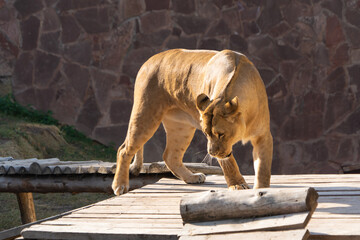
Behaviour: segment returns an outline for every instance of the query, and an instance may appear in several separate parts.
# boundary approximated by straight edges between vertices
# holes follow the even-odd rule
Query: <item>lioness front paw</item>
[[[117,196],[127,193],[129,190],[129,183],[121,183],[121,181],[116,181],[114,180],[112,184],[112,188],[115,195]]]
[[[130,174],[134,176],[138,176],[139,175],[142,168],[142,166],[139,166],[133,163],[130,165],[130,166],[129,170]]]
[[[229,189],[230,190],[239,190],[250,189],[250,188],[247,183],[244,183],[240,184],[238,186],[238,184],[230,186]]]
[[[206,176],[202,173],[196,173],[192,175],[189,178],[184,180],[186,183],[191,184],[197,183],[201,183],[205,182],[206,178]]]

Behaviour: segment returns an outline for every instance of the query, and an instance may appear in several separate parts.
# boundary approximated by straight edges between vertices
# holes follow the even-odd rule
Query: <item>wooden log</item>
[[[267,188],[269,189],[258,189],[235,191],[225,190],[214,191],[214,190],[198,193],[189,194],[181,199],[180,206],[181,215],[184,222],[196,222],[238,218],[248,218],[255,217],[276,215],[308,211],[313,212],[317,205],[318,193],[312,188],[303,188],[291,189],[287,188],[275,189]]]
[[[45,176],[41,175],[37,176],[28,175],[20,177],[16,175],[6,175],[0,176],[0,192],[10,192],[14,193],[29,192],[47,193],[62,192],[99,192],[112,193],[111,183],[112,185],[113,175],[94,174],[76,175],[55,175]],[[162,175],[142,175],[138,177],[130,179],[130,189],[135,189],[143,186],[147,184],[154,183],[160,179]]]
[[[33,200],[33,196],[31,192],[24,192],[22,193],[17,193],[17,198],[21,215],[21,219],[23,224],[31,223],[36,221],[36,216],[34,204]]]

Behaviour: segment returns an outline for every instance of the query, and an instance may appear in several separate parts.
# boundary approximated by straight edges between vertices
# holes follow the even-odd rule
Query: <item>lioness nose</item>
[[[209,154],[213,156],[216,156],[219,150],[219,148],[217,147],[210,146],[208,149]]]

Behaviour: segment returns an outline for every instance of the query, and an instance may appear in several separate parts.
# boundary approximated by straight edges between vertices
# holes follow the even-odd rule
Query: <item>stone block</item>
[[[217,19],[221,16],[221,12],[219,8],[211,1],[197,1],[197,9],[198,17],[204,18],[206,19],[213,20]]]
[[[185,16],[179,15],[174,18],[174,20],[182,29],[186,34],[192,34],[201,33],[205,32],[208,26],[209,22],[209,20],[201,17],[193,16]]]
[[[296,60],[300,58],[301,57],[297,51],[291,47],[287,45],[277,45],[277,50],[276,48],[279,57],[283,60]]]
[[[230,36],[230,49],[233,50],[238,51],[242,53],[243,53],[247,52],[248,46],[247,42],[244,38],[239,35],[235,35],[235,34]]]
[[[343,119],[344,116],[350,112],[353,108],[355,101],[355,96],[352,94],[337,93],[329,95],[327,102],[327,106],[325,116],[325,120],[324,125],[325,129],[328,129]]]
[[[12,89],[14,90],[14,96],[17,102],[23,105],[24,106],[36,106],[36,97],[34,88],[29,88],[25,90],[17,91],[16,89]]]
[[[224,49],[224,47],[221,41],[215,38],[209,38],[211,39],[206,39],[202,40],[202,41],[199,48],[202,49],[214,50],[218,50],[219,51]]]
[[[136,76],[140,68],[146,61],[147,60],[156,53],[153,48],[140,48],[132,51],[128,54],[124,60],[124,63],[122,68],[122,72],[130,77],[135,79]]]
[[[17,0],[14,2],[14,6],[21,16],[21,17],[25,18],[30,15],[35,13],[38,12],[44,8],[43,4],[41,0],[30,0],[32,1],[24,0]]]
[[[54,80],[52,86],[55,90],[55,98],[51,106],[54,116],[54,118],[58,119],[60,122],[71,125],[75,125],[75,121],[78,115],[80,109],[82,105],[82,100],[80,100],[78,95],[74,89],[63,74],[59,71]]]
[[[127,19],[133,17],[138,16],[144,13],[146,8],[145,1],[143,0],[122,0],[124,1],[120,1],[119,6],[121,13],[122,20],[123,19]]]
[[[331,64],[333,69],[340,67],[346,64],[349,60],[349,47],[347,43],[343,43],[336,49],[335,53],[331,58]]]
[[[81,131],[90,136],[92,132],[98,123],[100,118],[101,118],[101,114],[97,103],[94,95],[92,95],[88,97],[88,98],[84,103],[84,104],[78,116],[76,123],[76,127]]]
[[[315,49],[314,56],[315,54],[314,60],[315,64],[322,66],[328,66],[330,64],[329,57],[328,48],[327,50],[326,46],[322,43],[315,45]]]
[[[24,50],[32,50],[36,48],[37,46],[38,39],[39,33],[40,21],[37,17],[32,16],[27,19],[21,22],[20,25],[22,39],[21,48]]]
[[[14,10],[5,5],[1,6],[0,7],[0,21],[4,23],[10,21],[15,17],[15,15]]]
[[[210,28],[207,33],[206,36],[211,37],[213,37],[225,35],[230,35],[231,33],[231,31],[227,25],[223,20],[218,21],[216,24],[211,27]]]
[[[266,33],[267,32],[273,27],[279,23],[281,22],[282,18],[283,18],[280,10],[276,3],[276,1],[270,0],[269,0],[265,2],[265,7],[262,11],[257,21],[257,23],[262,32]]]
[[[127,123],[122,125],[118,125],[102,126],[97,126],[94,130],[92,135],[94,139],[95,139],[104,144],[113,144],[117,147],[118,147],[124,142],[126,135],[128,127]]]
[[[342,1],[334,0],[324,0],[326,1],[321,1],[321,6],[329,10],[333,13],[337,15],[341,20],[342,16],[342,12],[343,8]]]
[[[350,45],[354,48],[360,48],[360,31],[359,27],[345,26],[345,30],[347,38],[350,43]]]
[[[359,122],[360,116],[360,108],[357,108],[356,110],[349,115],[347,119],[336,128],[336,131],[344,134],[355,135],[359,134],[360,128],[360,120]]]
[[[345,15],[346,19],[348,22],[356,27],[359,27],[360,25],[360,14],[359,10],[349,9],[347,9]]]
[[[43,88],[48,87],[52,81],[53,78],[58,67],[60,61],[59,57],[54,55],[45,53],[43,52],[37,51],[35,55],[34,77],[34,84],[36,87]]]
[[[88,88],[90,79],[90,75],[88,69],[84,67],[82,67],[76,64],[66,63],[64,63],[63,70],[66,75],[69,82],[75,91],[77,95],[80,99],[83,99]]]
[[[34,59],[32,55],[28,52],[23,52],[18,58],[16,62],[14,68],[14,70],[13,77],[14,75],[13,84],[14,89],[31,87],[32,85],[33,77],[34,65]]]
[[[308,114],[304,112],[302,115],[292,116],[285,122],[280,131],[280,136],[283,141],[298,140],[306,141],[319,138],[323,133],[323,115],[318,113],[314,114]]]
[[[106,107],[108,107],[112,96],[110,96],[110,91],[117,82],[117,80],[116,76],[108,73],[104,71],[100,71],[99,69],[94,68],[91,70],[92,82],[92,88],[94,89],[95,97],[96,95],[97,102],[103,106],[100,110],[105,111]]]
[[[346,76],[343,67],[339,67],[337,68],[329,74],[325,82],[325,86],[328,93],[344,92],[343,91],[346,85]]]
[[[62,35],[62,43],[69,43],[73,42],[77,40],[81,32],[81,30],[76,21],[74,17],[70,15],[63,15],[65,16],[60,16],[61,26],[62,32],[61,37]]]
[[[283,77],[282,76],[278,76],[274,81],[272,81],[270,85],[269,84],[266,90],[268,95],[269,100],[270,99],[275,99],[282,98],[286,96],[288,91],[287,89],[287,85]]]
[[[147,34],[156,32],[163,29],[170,29],[171,23],[170,11],[160,11],[158,12],[151,12],[145,15],[140,18],[141,26],[141,32]]]
[[[98,6],[101,2],[103,0],[61,0],[57,2],[56,9],[57,9],[62,12],[74,9],[80,9]]]
[[[281,21],[281,22],[274,26],[269,30],[269,34],[273,37],[277,37],[281,36],[290,30],[290,27],[287,22],[283,21]]]
[[[243,25],[244,36],[247,37],[258,34],[261,31],[259,27],[255,21],[250,21],[252,22],[244,22]]]
[[[274,99],[276,100],[269,99],[269,104],[271,123],[277,124],[275,125],[279,127],[280,127],[285,123],[287,118],[291,115],[294,104],[294,101],[292,96],[289,97],[280,99]],[[281,134],[277,134],[278,137]]]
[[[146,11],[161,10],[165,9],[169,9],[170,5],[170,0],[145,0],[146,6]]]
[[[345,36],[344,36],[341,24],[339,20],[336,16],[331,16],[327,18],[326,27],[326,43],[327,47],[336,47],[337,45],[345,40]]]
[[[38,110],[41,110],[45,112],[50,111],[48,110],[52,111],[51,107],[53,102],[55,98],[55,89],[51,87],[50,88],[40,89],[35,89],[36,103],[36,105],[35,105]]]
[[[91,42],[86,40],[85,41],[81,41],[71,45],[66,45],[64,48],[64,55],[69,61],[82,64],[87,66],[91,64],[92,58],[92,49]]]
[[[197,40],[196,36],[185,37],[181,37],[171,36],[168,41],[166,46],[170,49],[180,48],[189,49],[196,49],[197,47]]]
[[[109,8],[105,7],[97,8],[91,8],[82,10],[78,10],[75,14],[75,17],[79,23],[84,29],[87,33],[91,34],[107,32],[110,30],[110,25]]]
[[[44,16],[42,28],[43,31],[55,31],[60,29],[60,21],[58,16],[56,12],[53,8],[47,8],[47,9],[43,11],[43,16]]]
[[[110,117],[111,121],[113,124],[117,124],[121,123],[124,124],[129,122],[131,110],[132,108],[132,102],[128,100],[115,100],[111,103],[110,110]]]
[[[16,57],[18,56],[19,50],[17,46],[16,46],[10,41],[7,38],[4,34],[0,32],[0,46],[2,50],[4,50],[8,52],[12,55]]]
[[[165,29],[156,32],[148,34],[144,34],[140,33],[136,35],[136,39],[134,43],[134,44],[136,48],[149,47],[153,47],[153,46],[157,47],[162,46],[164,42],[171,34],[171,30]]]
[[[195,10],[195,0],[173,0],[172,3],[172,7],[175,12],[187,14],[193,13]]]
[[[40,38],[40,48],[45,51],[51,53],[58,54],[60,51],[60,31],[56,32],[43,33]]]

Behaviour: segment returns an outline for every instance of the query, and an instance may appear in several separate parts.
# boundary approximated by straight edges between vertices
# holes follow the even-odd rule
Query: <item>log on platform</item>
[[[218,191],[212,190],[198,193],[190,194],[182,198],[180,204],[180,210],[182,218],[184,222],[197,222],[218,220],[240,218],[247,218],[277,215],[304,212],[313,212],[317,205],[318,193],[312,188],[282,189],[269,189],[260,189],[236,191],[222,190]]]

